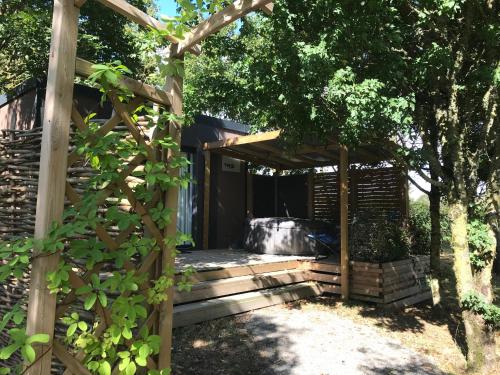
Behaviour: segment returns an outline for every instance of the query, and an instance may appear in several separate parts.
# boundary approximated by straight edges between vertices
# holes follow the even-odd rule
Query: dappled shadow
[[[384,362],[373,365],[368,364],[360,366],[361,372],[366,375],[386,375],[390,374],[407,375],[444,375],[447,374],[426,363],[422,363],[418,361],[410,363],[404,365],[392,366]]]
[[[442,260],[441,293],[441,305],[434,306],[429,302],[422,303],[402,309],[390,309],[374,304],[355,301],[348,302],[346,306],[351,306],[356,308],[360,316],[375,319],[375,325],[393,331],[415,333],[423,333],[425,329],[425,323],[440,326],[445,326],[465,357],[466,351],[465,333],[461,317],[460,310],[456,296],[455,278],[451,268],[451,260],[446,258]],[[343,303],[338,296],[329,296],[310,299],[307,303],[333,308]],[[301,309],[301,302],[289,303],[288,308]]]
[[[247,314],[236,318],[224,318],[186,327],[174,329],[172,374],[220,375],[231,374],[237,375],[242,374],[283,375],[290,374],[298,359],[288,353],[284,361],[280,348],[289,346],[289,340],[286,333],[280,331],[279,327],[275,324],[262,318],[251,317],[262,331],[257,338],[246,328]]]

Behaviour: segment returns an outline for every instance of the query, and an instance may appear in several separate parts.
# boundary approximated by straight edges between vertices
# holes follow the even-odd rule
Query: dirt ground
[[[402,374],[406,373],[439,374],[465,374],[464,337],[453,287],[454,283],[449,262],[444,262],[442,293],[442,305],[434,307],[424,304],[398,311],[391,311],[368,304],[358,303],[343,304],[337,297],[320,297],[268,308],[249,313],[174,330],[173,374],[236,374],[323,374]],[[329,372],[320,366],[303,372],[309,360],[289,354],[305,341],[301,351],[316,361],[326,361],[342,372]],[[373,365],[364,368],[359,364],[355,372],[352,364],[364,358],[358,356],[366,348],[365,361]],[[384,367],[378,362],[380,358],[385,358],[390,366]],[[282,322],[287,322],[290,335],[283,331]],[[497,350],[500,356],[500,337],[497,337]],[[359,340],[366,341],[366,345],[359,346]],[[341,355],[346,363],[336,361]],[[327,341],[332,337],[337,337],[337,341]],[[311,329],[310,335],[303,333]],[[412,369],[410,363],[417,364]]]

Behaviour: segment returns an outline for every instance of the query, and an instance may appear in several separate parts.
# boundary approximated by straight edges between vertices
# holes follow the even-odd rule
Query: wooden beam
[[[164,106],[170,106],[172,101],[172,95],[167,92],[142,82],[123,76],[120,82],[127,88],[139,96]],[[76,73],[83,77],[87,77],[93,74],[92,63],[80,58],[76,58]]]
[[[279,169],[289,169],[285,166],[264,158],[260,157],[253,156],[248,154],[240,153],[228,148],[222,148],[218,149],[215,149],[210,152],[215,153],[222,155],[225,155],[231,157],[241,160],[245,160],[246,161],[251,162],[257,165],[261,165]]]
[[[43,122],[35,229],[35,239],[42,239],[46,237],[54,221],[61,222],[64,206],[67,169],[67,160],[75,70],[79,9],[74,6],[74,0],[54,0],[51,40]],[[38,250],[34,248],[29,294],[26,331],[28,335],[43,333],[49,334],[51,339],[47,345],[36,345],[37,361],[25,369],[25,373],[30,375],[51,374],[52,355],[56,308],[56,295],[49,292],[47,278],[47,274],[56,270],[59,262],[59,253],[37,257]]]
[[[204,144],[203,149],[206,150],[211,150],[220,148],[233,146],[253,143],[272,140],[276,139],[281,135],[281,130],[272,131],[244,136],[231,138],[229,139],[207,143]]]
[[[264,13],[268,15],[272,15],[274,7],[274,3],[271,2],[271,3],[264,5],[261,9]]]
[[[203,221],[203,249],[209,249],[209,234],[210,200],[210,191],[211,185],[210,187],[211,171],[211,151],[204,151],[205,161],[205,165],[204,188],[204,198]]]
[[[341,248],[340,262],[341,264],[341,295],[343,300],[349,300],[349,262],[348,239],[348,164],[348,148],[342,145],[340,148],[340,162],[339,169],[340,191],[340,226]]]
[[[228,149],[235,152],[240,153],[244,155],[247,154],[252,156],[257,159],[261,159],[266,161],[270,161],[277,165],[282,165],[286,167],[291,169],[296,168],[296,162],[289,159],[283,157],[278,153],[272,151],[264,150],[258,150],[257,143],[250,146],[239,145],[234,148],[229,147]]]
[[[95,0],[98,2],[127,18],[131,21],[146,28],[152,28],[158,30],[163,30],[167,27],[164,23],[151,16],[124,0]],[[201,51],[199,46],[194,45],[187,49],[192,53],[196,55],[200,54]],[[165,38],[176,45],[181,40],[172,35],[167,34]],[[77,1],[85,1],[83,0],[74,0]]]
[[[74,6],[78,8],[80,8],[85,4],[87,0],[74,0]]]
[[[189,32],[184,35],[184,39],[177,44],[173,44],[169,50],[168,54],[170,57],[183,55],[188,49],[231,23],[251,12],[260,9],[269,4],[274,0],[237,0],[232,4],[203,21],[195,27]]]
[[[296,159],[302,162],[302,163],[311,167],[315,165],[315,161],[310,158],[297,154],[292,153],[288,154],[283,150],[270,144],[261,142],[251,145],[254,147],[269,152],[286,161],[293,163],[297,163],[298,162],[291,159]]]
[[[173,325],[173,320],[174,286],[170,286],[167,291],[167,300],[162,303],[160,307],[159,326],[159,334],[161,338],[160,351],[158,357],[158,368],[161,369],[171,368],[172,335]],[[168,189],[165,199],[165,207],[168,207],[172,212],[169,223],[166,227],[163,234],[167,239],[176,241],[177,235],[177,225],[178,195],[179,189],[177,186]],[[178,116],[183,115],[183,78],[179,76],[172,76],[167,78],[165,89],[170,95],[172,99],[171,112]],[[162,270],[168,273],[175,269],[175,242],[164,247],[162,253]],[[171,122],[169,125],[169,134],[176,143],[180,146],[181,142],[181,130],[178,124]],[[172,149],[168,149],[165,160],[168,166],[178,154]],[[174,178],[179,177],[179,168],[169,168],[169,174]]]

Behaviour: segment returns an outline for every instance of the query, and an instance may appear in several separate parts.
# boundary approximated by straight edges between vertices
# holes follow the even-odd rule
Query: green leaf
[[[111,368],[110,364],[106,361],[105,361],[101,363],[98,370],[100,375],[110,375],[111,373]]]
[[[1,349],[0,350],[0,359],[5,360],[10,358],[13,353],[21,347],[22,346],[18,343],[13,343]]]
[[[90,293],[85,300],[84,304],[84,308],[87,310],[90,310],[94,305],[97,299],[97,295],[94,293]]]
[[[150,350],[149,346],[148,344],[144,344],[140,347],[139,352],[139,356],[143,358],[147,358],[149,356]]]
[[[79,321],[77,324],[79,329],[84,332],[87,331],[88,327],[87,323],[84,321]]]
[[[50,336],[47,334],[35,334],[27,338],[26,343],[26,344],[39,343],[48,343],[50,339]]]
[[[147,360],[145,358],[139,357],[137,357],[136,356],[135,361],[139,366],[144,367],[147,365]]]
[[[21,347],[21,353],[24,359],[30,363],[33,363],[36,357],[36,355],[35,351],[31,345],[27,344]]]
[[[77,323],[72,323],[68,328],[66,333],[67,337],[69,337],[73,336],[77,329],[78,325]]]
[[[124,338],[128,340],[132,338],[132,332],[128,327],[124,327],[122,331],[122,334]]]
[[[125,374],[128,375],[134,375],[136,372],[136,366],[134,362],[130,362],[125,371]]]
[[[99,301],[102,306],[105,307],[107,306],[107,298],[106,294],[102,291],[99,291],[98,296]]]

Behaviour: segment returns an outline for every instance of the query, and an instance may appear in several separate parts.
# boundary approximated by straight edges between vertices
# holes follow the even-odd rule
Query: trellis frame
[[[44,113],[35,227],[35,238],[40,239],[47,237],[52,222],[61,222],[66,195],[73,204],[78,204],[79,196],[66,180],[68,166],[76,161],[77,155],[68,153],[70,130],[70,121],[83,130],[86,125],[81,115],[72,104],[75,73],[85,76],[91,74],[90,63],[76,57],[79,10],[83,5],[92,6],[85,0],[54,0],[51,42]],[[47,375],[51,373],[52,353],[67,367],[65,374],[91,374],[79,361],[80,355],[74,357],[67,352],[63,345],[54,339],[55,320],[64,313],[65,306],[56,306],[56,296],[49,292],[46,274],[56,270],[60,257],[58,252],[42,257],[36,257],[38,252],[34,248],[27,318],[27,334],[46,333],[50,336],[49,344],[36,346],[37,360],[25,369],[27,374]],[[233,4],[213,15],[195,27],[181,40],[171,36],[166,37],[172,42],[168,53],[171,58],[182,59],[185,52],[200,53],[197,43],[229,24],[255,10],[260,9],[269,14],[272,10],[272,0],[236,0]],[[158,103],[177,115],[182,114],[182,77],[176,76],[168,79],[163,91],[127,77],[123,83],[139,97]],[[170,298],[160,306],[159,311],[153,310],[146,321],[149,326],[158,323],[162,341],[158,364],[147,362],[151,368],[165,368],[171,365],[172,316],[173,308],[173,286],[167,293]],[[123,0],[94,0],[142,26],[163,29],[165,25]],[[162,234],[149,217],[147,209],[136,200],[127,184],[122,180],[118,185],[141,216],[143,222],[160,245],[162,238],[174,236],[176,232],[176,216]],[[117,114],[101,128],[102,134],[110,131],[120,122],[124,122],[135,141],[150,147],[137,131],[129,113],[139,101],[133,101],[128,108],[117,100],[112,98]],[[98,227],[95,232],[111,250],[127,238],[128,228],[114,240],[103,228]],[[159,197],[176,213],[178,189],[169,189],[165,197]],[[162,246],[162,267],[173,266],[174,260],[171,249]],[[75,272],[69,277],[73,287],[82,286],[91,272],[99,272],[94,268],[81,278]],[[171,123],[167,132],[180,144],[181,128],[175,123]],[[158,255],[149,255],[137,271],[143,272],[151,267]],[[122,172],[124,179],[143,159],[142,155],[131,161],[128,169]],[[101,306],[97,305],[96,311],[105,321],[109,312]],[[151,148],[147,155],[150,160],[156,158]],[[175,155],[171,153],[166,156],[166,164]],[[69,300],[76,297],[71,294],[65,297]],[[97,329],[103,332],[105,323]],[[171,169],[172,174],[178,173],[178,169]],[[124,266],[132,269],[132,263]]]

